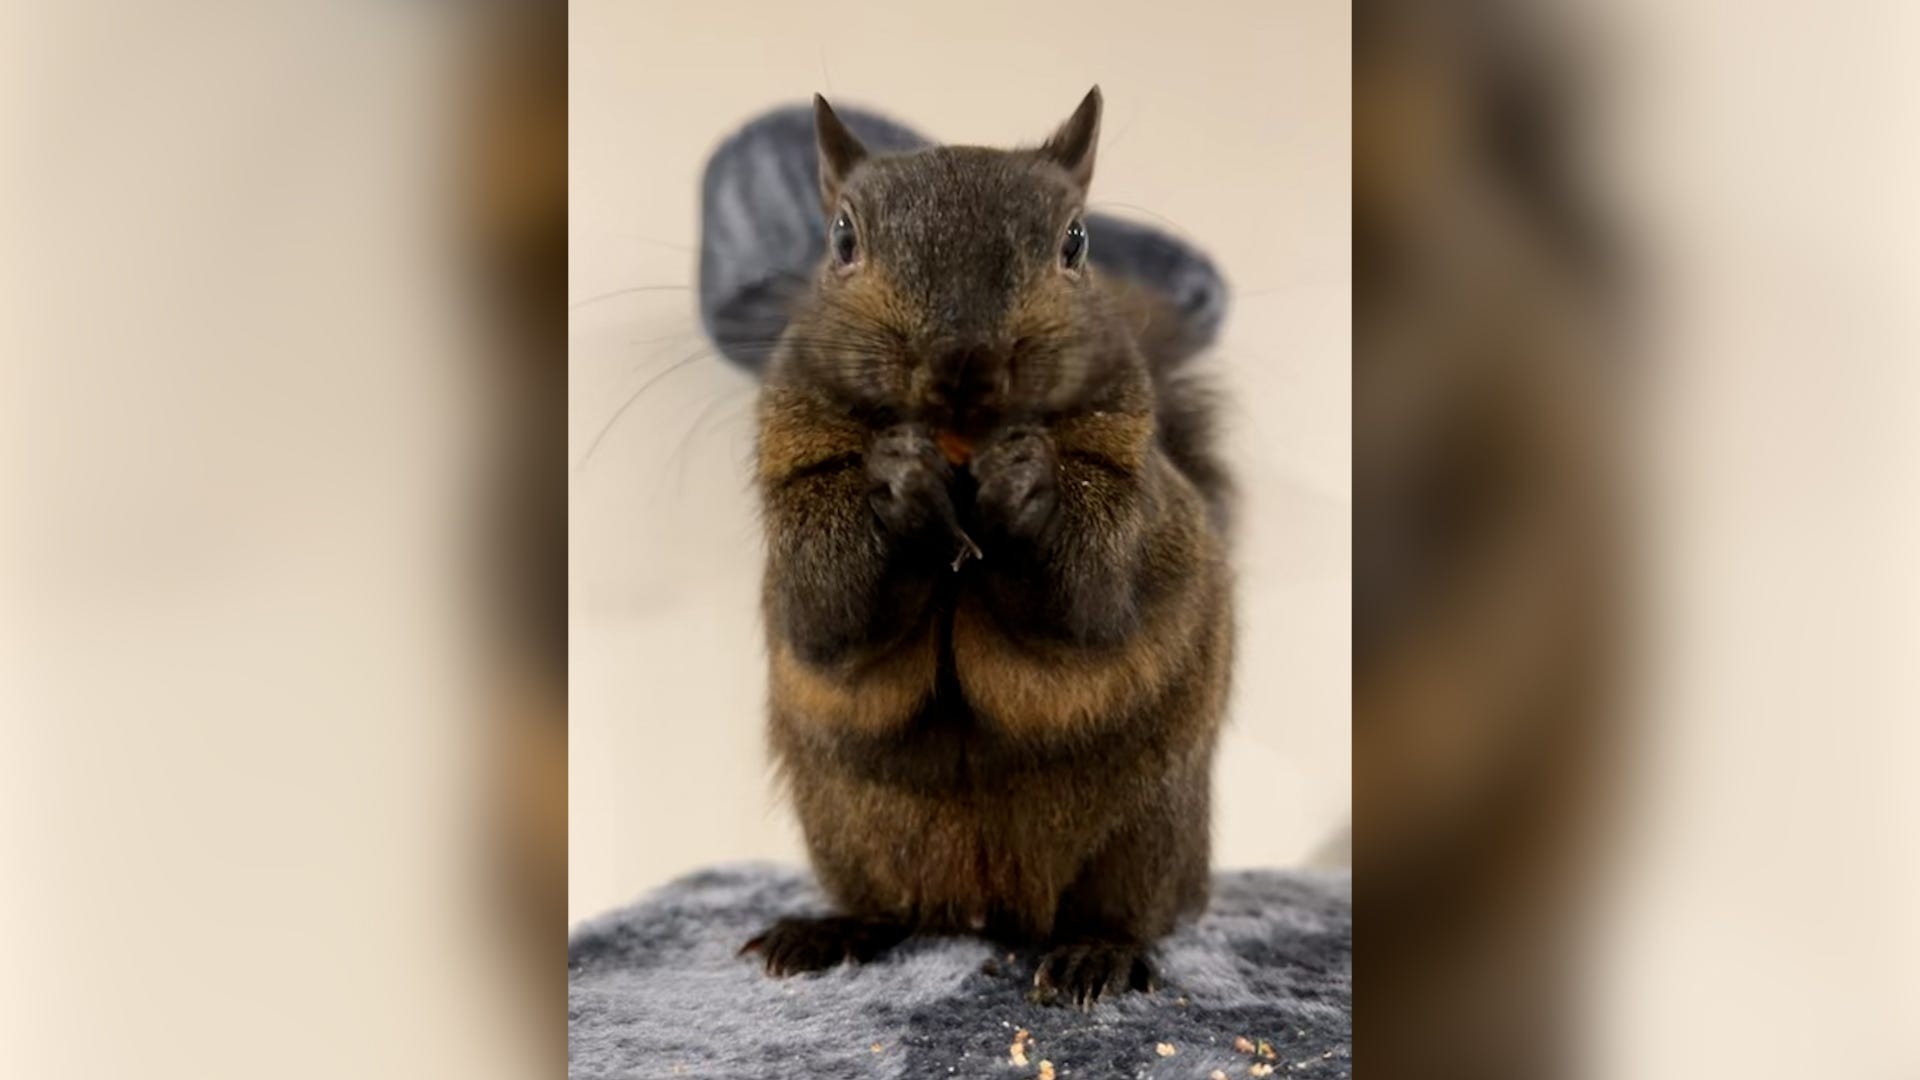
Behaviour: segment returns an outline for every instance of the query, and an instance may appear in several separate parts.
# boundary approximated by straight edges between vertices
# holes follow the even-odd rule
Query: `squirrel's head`
[[[1104,387],[1135,372],[1140,362],[1092,279],[1084,207],[1093,169],[1102,102],[1096,86],[1059,129],[1038,148],[1007,150],[948,145],[898,154],[870,154],[820,96],[814,102],[827,251],[809,299],[796,314],[786,337],[788,358],[809,378],[879,414],[976,434],[1003,423],[1061,413],[1096,398]]]

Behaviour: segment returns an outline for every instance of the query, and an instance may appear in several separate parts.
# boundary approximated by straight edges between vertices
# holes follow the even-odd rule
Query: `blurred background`
[[[1355,9],[1355,694],[1356,1052],[1372,1075],[1439,1077],[1914,1075],[1920,962],[1920,823],[1910,782],[1916,758],[1916,410],[1915,80],[1915,14],[1870,6],[1361,2]]]
[[[564,397],[565,46],[563,13],[534,4],[417,5],[346,0],[267,7],[248,3],[0,5],[0,626],[0,1077],[504,1077],[557,1073],[564,1058]]]
[[[717,143],[760,112],[826,92],[837,105],[869,107],[943,141],[1010,146],[1044,139],[1097,81],[1108,101],[1090,206],[1167,230],[1213,256],[1233,291],[1226,327],[1206,363],[1225,391],[1228,453],[1242,492],[1236,539],[1241,662],[1216,772],[1215,857],[1223,867],[1340,862],[1350,799],[1349,15],[1341,4],[1167,6],[1149,3],[752,6],[579,2],[570,7],[569,185],[570,649],[569,918],[579,920],[632,900],[647,888],[702,865],[750,857],[805,861],[797,829],[771,784],[764,746],[765,655],[758,606],[762,551],[750,471],[755,380],[723,359],[701,331],[695,296],[700,174]]]
[[[707,397],[640,398],[591,456],[584,445],[657,364],[697,353],[689,279],[696,163],[728,124],[817,86],[956,140],[1038,138],[1096,77],[1109,89],[1102,195],[1163,214],[1218,257],[1239,290],[1221,373],[1273,408],[1235,426],[1241,462],[1308,491],[1351,470],[1352,676],[1273,616],[1242,675],[1323,702],[1352,693],[1359,1046],[1369,1076],[1912,1077],[1920,1067],[1920,666],[1920,214],[1920,13],[1897,5],[1676,2],[1355,5],[1349,54],[1307,34],[1348,17],[1344,5],[1210,5],[935,19],[978,75],[918,50],[834,51],[834,40],[906,33],[904,15],[624,4],[595,22],[633,55],[576,55],[571,76],[646,87],[587,136],[568,129],[564,13],[554,4],[0,2],[0,882],[0,1076],[559,1076],[567,872],[566,619],[600,624],[571,650],[577,704],[610,725],[647,669],[640,612],[690,602],[637,565],[644,555],[701,581],[753,550],[748,522],[702,494],[734,481],[741,428]],[[757,765],[656,822],[623,821],[600,775],[602,867],[580,907],[596,910],[705,853],[672,838],[717,811],[741,853],[779,850]],[[1307,807],[1333,805],[1334,750],[1314,741],[1305,713],[1236,719],[1240,752],[1276,761],[1222,779],[1275,804],[1272,848],[1244,810],[1233,817],[1247,861],[1311,859]],[[1319,540],[1350,535],[1299,496],[1300,533],[1242,536],[1242,558],[1282,550],[1261,588],[1323,605]],[[1345,346],[1332,217],[1352,179],[1352,413],[1295,387],[1308,360]],[[562,260],[567,202],[636,235]],[[1342,145],[1351,92],[1351,166],[1302,152],[1296,175],[1242,168],[1282,144]],[[681,628],[687,648],[713,653],[753,631],[743,612]],[[779,88],[684,72],[668,52],[769,68]],[[1252,96],[1190,109],[1192,54]],[[750,688],[685,722],[755,730]],[[702,357],[656,387],[706,378],[744,404],[745,379]],[[625,518],[562,536],[567,492]],[[599,607],[563,586],[560,550],[570,553],[604,588]],[[714,610],[744,612],[745,580],[713,584]],[[645,286],[678,295],[583,304],[601,292]],[[722,765],[647,762],[653,783]],[[815,44],[798,61],[763,26]]]

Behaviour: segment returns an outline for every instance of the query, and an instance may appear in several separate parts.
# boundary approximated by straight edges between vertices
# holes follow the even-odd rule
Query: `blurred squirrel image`
[[[802,825],[814,870],[838,914],[781,920],[743,947],[777,976],[872,959],[914,933],[971,933],[1043,949],[1034,979],[1038,997],[1080,1004],[1154,985],[1150,948],[1182,916],[1203,907],[1209,876],[1209,773],[1229,680],[1233,626],[1225,540],[1228,482],[1212,451],[1212,412],[1153,289],[1104,279],[1089,266],[1084,212],[1102,112],[1097,87],[1041,147],[1014,151],[948,145],[894,154],[870,154],[820,97],[814,100],[827,255],[768,363],[758,414],[757,480],[768,547],[763,600],[770,664],[770,745]]]
[[[1356,920],[1368,945],[1358,955],[1370,1076],[1546,1080],[1573,1075],[1584,933],[1604,875],[1613,789],[1627,737],[1617,697],[1629,593],[1616,439],[1631,379],[1620,331],[1620,239],[1580,153],[1591,137],[1577,44],[1519,5],[1497,1],[1460,6],[1391,2],[1359,5],[1354,20],[1354,490],[1355,494],[1354,737]]]

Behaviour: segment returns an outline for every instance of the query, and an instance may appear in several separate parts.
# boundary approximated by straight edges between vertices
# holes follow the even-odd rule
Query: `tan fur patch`
[[[757,448],[759,474],[764,483],[775,483],[795,472],[842,455],[864,451],[868,436],[865,429],[852,420],[829,415],[793,394],[770,391],[763,395],[760,412],[760,430]]]
[[[1204,613],[1196,595],[1170,599],[1147,615],[1139,632],[1124,646],[1096,649],[1017,642],[1005,636],[978,599],[964,599],[955,612],[952,641],[956,673],[969,704],[1011,735],[1054,735],[1070,729],[1094,726],[1125,708],[1151,700],[1186,664],[1201,636],[1196,631]]]
[[[1144,468],[1153,437],[1154,419],[1149,413],[1096,412],[1061,420],[1051,431],[1056,445],[1064,454],[1084,454],[1102,459],[1122,468],[1136,471]]]
[[[935,645],[931,632],[886,656],[850,672],[824,672],[801,661],[784,641],[774,644],[770,677],[773,696],[799,721],[809,726],[874,733],[896,729],[906,723],[932,694],[937,668]]]

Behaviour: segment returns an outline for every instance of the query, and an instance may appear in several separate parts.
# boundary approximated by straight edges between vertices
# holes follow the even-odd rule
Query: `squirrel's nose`
[[[931,381],[938,392],[949,402],[957,403],[975,400],[989,393],[998,385],[1001,365],[997,352],[989,345],[972,344],[964,346],[945,348],[933,353],[930,365]]]

